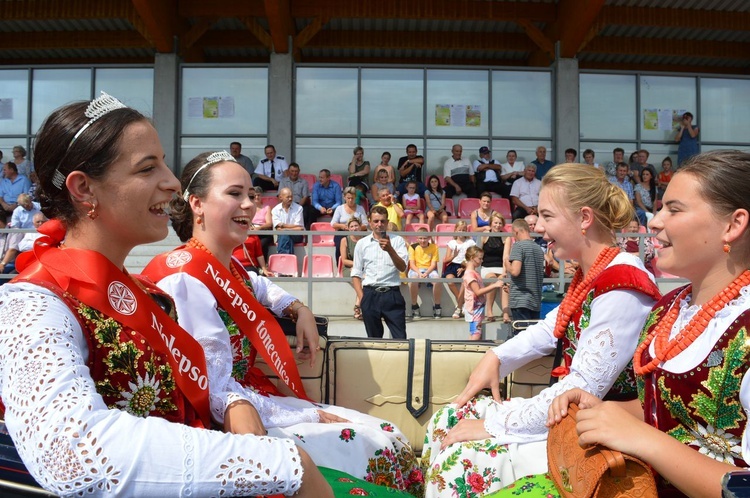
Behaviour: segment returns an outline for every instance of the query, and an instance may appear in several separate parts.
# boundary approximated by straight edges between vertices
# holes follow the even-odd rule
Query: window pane
[[[683,111],[692,111],[695,115],[696,105],[696,78],[685,77],[641,76],[640,82],[641,104],[638,120],[641,128],[641,139],[648,140],[675,141],[676,128],[666,130],[660,129],[658,116],[653,111],[681,115]],[[644,114],[649,111],[648,117],[644,124]],[[679,120],[672,123],[679,124]]]
[[[183,68],[182,81],[183,86],[181,108],[183,134],[220,134],[229,135],[238,133],[267,135],[268,121],[268,68],[221,68]],[[205,102],[201,99],[213,99],[220,98],[218,117],[207,118],[203,112],[205,104],[213,107],[214,101]]]
[[[296,86],[296,133],[301,134],[333,134],[352,135],[357,133],[358,95],[358,70],[354,68],[298,68]]]
[[[222,150],[229,152],[231,142],[238,141],[242,144],[242,154],[248,157],[252,160],[254,165],[258,165],[260,160],[265,158],[264,149],[266,142],[266,137],[248,137],[226,136],[222,137],[216,136],[208,137],[183,137],[181,144],[181,163],[179,168],[175,168],[175,170],[181,172],[185,165],[196,156],[202,152]],[[286,152],[279,151],[279,155],[287,156]]]
[[[580,74],[580,130],[582,139],[613,139],[636,140],[636,77],[631,75]]]
[[[300,165],[302,173],[317,174],[322,169],[327,168],[334,174],[342,175],[345,183],[348,176],[347,167],[352,158],[352,150],[357,144],[356,138],[297,138],[295,161]]]
[[[551,72],[492,71],[493,127],[492,132],[494,136],[526,137],[550,137],[552,121],[552,103]]]
[[[488,96],[489,91],[487,71],[471,70],[428,70],[427,75],[427,107],[426,112],[427,134],[432,135],[471,136],[487,136],[489,119]]]
[[[0,99],[3,99],[3,113],[0,117],[0,134],[7,135],[23,135],[27,133],[28,119],[28,82],[29,74],[28,70],[2,70],[0,73],[0,81],[2,81],[2,92]]]
[[[423,98],[424,90],[423,81],[424,71],[416,69],[363,69],[361,86],[362,134],[391,135],[423,135]]]
[[[91,100],[91,69],[51,69],[47,70],[33,70],[32,97],[32,132],[36,133],[46,117],[54,110],[72,101]]]
[[[109,68],[105,69],[97,69],[95,75],[95,97],[102,91],[116,97],[126,105],[139,111],[149,117],[153,117],[153,97],[154,87],[153,76],[154,72],[152,68]]]
[[[700,80],[701,90],[701,115],[696,115],[694,121],[700,128],[699,140],[704,141],[739,143],[750,143],[750,136],[747,132],[750,128],[750,80],[709,78],[704,78]]]

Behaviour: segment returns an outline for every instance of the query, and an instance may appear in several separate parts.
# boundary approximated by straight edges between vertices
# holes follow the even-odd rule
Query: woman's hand
[[[498,402],[501,402],[499,379],[499,371],[500,363],[499,359],[492,350],[488,350],[478,365],[474,369],[466,386],[456,400],[458,407],[462,407],[481,390],[490,387],[493,399]]]
[[[641,458],[642,445],[652,440],[652,431],[656,430],[624,409],[621,403],[609,401],[601,402],[592,408],[583,409],[578,412],[576,428],[579,435],[579,443],[583,448],[596,444],[600,444],[608,448]]]
[[[452,444],[468,441],[480,440],[493,437],[484,429],[484,420],[478,419],[462,419],[448,433],[441,443],[441,451]]]
[[[317,410],[320,419],[320,423],[349,423],[350,421],[331,413],[321,410]]]
[[[550,427],[560,422],[568,414],[568,408],[571,403],[575,403],[582,409],[591,408],[602,403],[601,399],[579,388],[575,388],[564,392],[555,398],[552,402],[548,410],[548,420],[545,426]]]
[[[224,417],[224,431],[229,433],[240,434],[245,434],[266,435],[267,431],[256,409],[249,401],[243,400],[232,402],[227,408]]]
[[[320,349],[319,344],[319,336],[314,316],[310,309],[305,306],[298,308],[296,328],[297,336],[297,343],[296,352],[301,359],[305,360],[309,358],[310,362],[310,367],[314,365],[317,353]]]

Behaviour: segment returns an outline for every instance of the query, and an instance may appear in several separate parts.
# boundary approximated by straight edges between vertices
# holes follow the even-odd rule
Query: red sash
[[[52,220],[39,227],[39,231],[46,235],[37,239],[33,251],[26,253],[17,264],[20,274],[12,282],[39,280],[55,285],[85,304],[142,334],[153,349],[166,357],[172,369],[176,384],[196,411],[204,427],[210,427],[210,414],[208,392],[209,387],[204,354],[200,344],[167,315],[128,275],[116,267],[103,255],[94,251],[70,248],[62,249],[56,246],[64,234],[64,228],[58,220]]]
[[[228,269],[218,262],[215,257],[202,250],[181,246],[170,252],[156,256],[142,272],[156,283],[168,275],[183,271],[201,281],[213,295],[221,307],[229,314],[240,330],[284,383],[301,399],[309,400],[305,392],[295,360],[284,334],[273,315],[260,304],[247,287],[239,282]],[[244,272],[242,268],[237,268],[239,272]]]

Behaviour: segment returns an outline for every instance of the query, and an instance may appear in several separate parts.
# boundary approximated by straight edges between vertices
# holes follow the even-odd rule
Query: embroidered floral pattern
[[[356,431],[350,428],[347,428],[342,430],[338,438],[347,443],[353,440],[356,436]]]
[[[380,424],[380,426],[383,431],[390,432],[394,432],[394,428],[393,425],[387,422],[384,422]]]
[[[376,451],[374,457],[369,459],[365,480],[371,483],[397,489],[402,489],[415,496],[424,496],[424,475],[419,467],[413,454],[407,447],[403,446],[397,451],[385,448]],[[407,474],[403,474],[402,469],[406,470],[413,469]]]

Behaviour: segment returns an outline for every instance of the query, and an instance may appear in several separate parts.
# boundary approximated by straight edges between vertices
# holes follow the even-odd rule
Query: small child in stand
[[[439,256],[439,250],[435,243],[433,243],[426,228],[420,227],[418,230],[417,243],[413,244],[409,246],[409,267],[408,278],[420,278],[425,280],[429,284],[431,279],[440,277],[437,271]],[[418,293],[420,282],[409,282],[412,307],[412,318],[415,319],[421,318],[420,307],[418,303]],[[438,285],[433,285],[433,318],[438,319],[442,316],[441,302],[442,286]]]
[[[420,205],[421,197],[416,192],[417,186],[416,182],[411,181],[407,183],[406,190],[408,191],[402,197],[402,203],[406,217],[405,221],[406,225],[410,224],[415,215],[418,217],[419,223],[425,223],[425,215]]]
[[[674,173],[672,170],[673,164],[671,159],[668,155],[662,162],[662,172],[658,176],[658,181],[657,185],[658,189],[658,195],[659,199],[661,198],[671,180]]]
[[[464,304],[463,308],[465,316],[465,320],[469,323],[469,328],[470,340],[475,341],[481,340],[482,330],[482,324],[485,313],[486,294],[492,291],[503,287],[503,281],[499,280],[485,287],[478,271],[479,267],[482,265],[484,254],[483,250],[476,246],[472,246],[467,249],[464,265],[465,269],[463,274]]]
[[[467,236],[457,236],[448,242],[447,248],[444,259],[445,263],[442,277],[450,279],[461,277],[463,273],[463,269],[462,265],[465,260],[466,251],[470,247],[476,245],[476,242],[471,238]],[[455,297],[457,304],[456,308],[452,316],[453,319],[459,319],[463,314],[463,307],[464,297],[463,288],[451,283],[447,286]],[[455,225],[455,232],[467,232],[467,223],[463,220],[459,220]]]
[[[397,199],[398,193],[394,183],[388,181],[388,171],[383,169],[382,169],[377,172],[375,181],[371,188],[371,196],[374,204],[380,201],[380,190],[386,189]]]
[[[367,202],[368,186],[363,182],[362,182],[355,186],[356,191],[355,198],[355,205],[361,205],[365,202]]]

